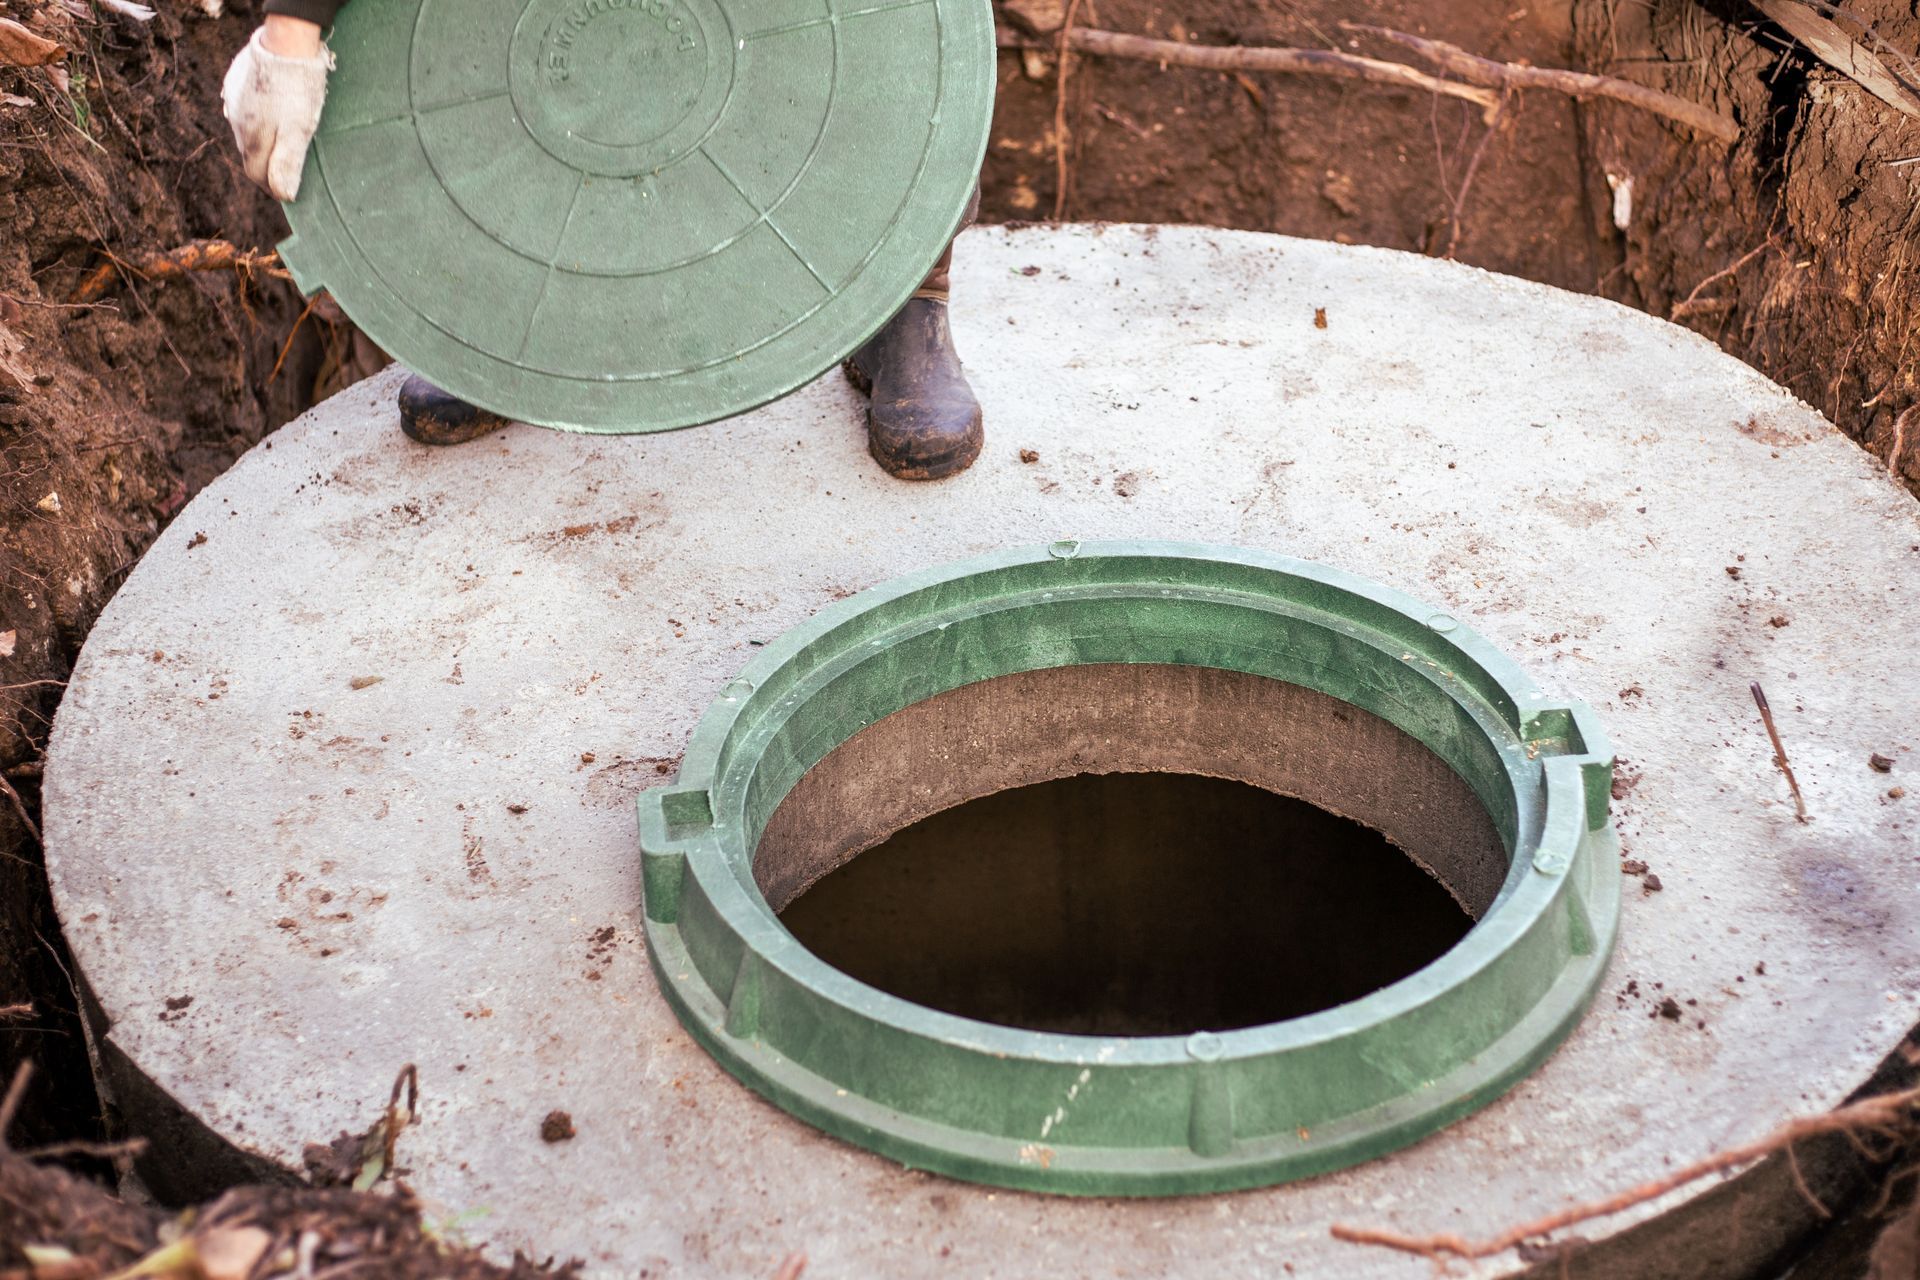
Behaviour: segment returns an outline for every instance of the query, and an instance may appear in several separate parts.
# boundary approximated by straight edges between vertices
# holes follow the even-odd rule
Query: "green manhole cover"
[[[459,396],[524,421],[596,431],[647,431],[704,423],[763,404],[818,375],[869,337],[909,297],[958,227],[986,147],[996,67],[989,0],[369,0],[346,8],[330,40],[339,63],[281,254],[303,290],[327,289],[382,348]]]
[[[1514,665],[1452,616],[1340,572],[1260,553],[1170,543],[1059,543],[926,571],[840,602],[764,649],[725,690],[695,731],[677,783],[639,799],[648,949],[662,988],[686,1027],[732,1073],[780,1106],[832,1133],[916,1167],[1009,1187],[1078,1194],[1172,1194],[1255,1186],[1339,1168],[1402,1146],[1487,1103],[1543,1061],[1575,1024],[1602,978],[1619,916],[1617,843],[1608,820],[1612,754],[1589,708],[1545,697]],[[1024,1029],[943,1012],[870,986],[821,961],[783,925],[777,911],[907,821],[995,788],[1088,772],[1146,772],[1161,768],[1245,781],[1339,811],[1386,834],[1441,883],[1476,921],[1455,944],[1405,977],[1318,1011],[1254,1026],[1183,1026],[1178,1034],[1095,1035]],[[1093,929],[1061,945],[1098,945]]]

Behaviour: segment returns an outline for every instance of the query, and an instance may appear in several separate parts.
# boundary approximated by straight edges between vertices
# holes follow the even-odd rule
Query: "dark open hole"
[[[1081,774],[1008,789],[946,809],[906,827],[818,880],[785,908],[781,919],[800,941],[827,963],[884,991],[951,1013],[1028,1029],[1095,1034],[1154,1035],[1237,1028],[1298,1016],[1351,1001],[1407,975],[1444,953],[1471,927],[1472,919],[1446,888],[1378,832],[1310,804],[1240,782],[1185,773]]]

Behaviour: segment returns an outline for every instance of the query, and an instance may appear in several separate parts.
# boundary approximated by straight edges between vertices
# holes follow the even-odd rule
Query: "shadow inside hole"
[[[1236,781],[1176,773],[1085,774],[1009,789],[943,810],[905,828],[825,876],[785,908],[781,921],[819,958],[863,982],[928,1007],[989,1022],[1043,1031],[1115,1035],[1156,1035],[1232,1029],[1301,1016],[1357,999],[1421,968],[1453,946],[1474,923],[1446,888],[1377,832],[1312,805]]]

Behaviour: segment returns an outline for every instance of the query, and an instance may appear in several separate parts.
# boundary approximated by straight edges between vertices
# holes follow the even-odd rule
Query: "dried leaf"
[[[141,22],[151,21],[155,16],[155,10],[145,5],[137,3],[132,0],[97,0],[98,3],[115,12]]]
[[[0,18],[0,65],[27,67],[42,66],[65,59],[67,52],[66,47],[40,36],[17,21],[7,18]]]
[[[197,1240],[200,1271],[205,1280],[247,1280],[271,1245],[273,1238],[267,1231],[253,1225],[213,1229],[202,1234]]]
[[[8,93],[0,93],[0,105],[19,107],[35,106],[34,99],[25,96]]]
[[[197,1274],[197,1252],[191,1239],[184,1239],[161,1246],[130,1266],[114,1273],[107,1280],[158,1280],[163,1277],[173,1280],[184,1274],[189,1276]]]
[[[0,658],[11,657],[15,653],[17,645],[17,630],[8,630],[0,633]]]
[[[362,1166],[351,1183],[351,1189],[357,1192],[364,1192],[370,1190],[386,1172],[386,1168],[383,1153],[376,1152],[368,1162]]]
[[[25,1259],[35,1270],[50,1269],[76,1260],[76,1255],[63,1246],[27,1244],[21,1246],[21,1252]]]
[[[17,390],[27,390],[32,386],[31,372],[18,357],[24,345],[19,338],[10,331],[4,323],[0,323],[0,386],[11,386]]]
[[[210,17],[218,18],[223,15],[224,7],[223,0],[197,0],[198,6],[203,13]]]

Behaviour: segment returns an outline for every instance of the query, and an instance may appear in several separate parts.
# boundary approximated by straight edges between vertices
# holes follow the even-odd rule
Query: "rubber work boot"
[[[441,446],[465,443],[508,426],[508,419],[458,399],[417,374],[407,378],[398,395],[403,433],[423,445]]]
[[[843,364],[848,381],[869,398],[868,424],[870,453],[887,473],[904,480],[937,480],[959,473],[976,461],[983,444],[982,410],[966,379],[950,333],[946,291],[924,288],[916,293],[879,333]]]

